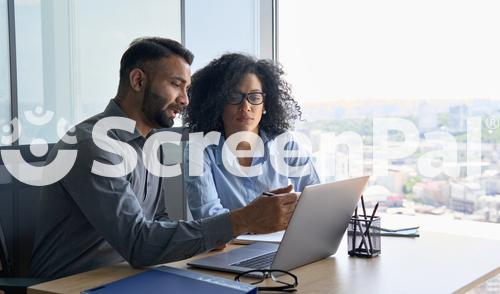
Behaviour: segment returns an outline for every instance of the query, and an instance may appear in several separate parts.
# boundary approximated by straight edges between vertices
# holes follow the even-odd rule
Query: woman
[[[288,187],[279,191],[291,190],[290,181],[296,189],[300,193],[305,186],[319,183],[318,176],[309,157],[293,158],[286,160],[288,165],[302,166],[305,176],[297,177],[288,177],[276,171],[272,164],[273,150],[271,146],[274,139],[292,128],[295,120],[299,119],[301,114],[299,104],[292,98],[289,85],[282,79],[283,73],[281,68],[266,60],[257,60],[244,54],[226,54],[208,64],[193,75],[190,91],[190,102],[184,115],[184,121],[191,131],[206,134],[213,131],[221,133],[219,145],[210,145],[205,148],[201,165],[203,172],[202,176],[189,176],[189,148],[186,148],[184,165],[185,185],[191,211],[195,219],[211,216],[244,206],[264,192],[283,187]],[[223,145],[226,139],[235,134],[243,135],[245,141],[237,145],[237,150],[250,150],[250,142],[256,142],[256,137],[248,134],[258,135],[264,144],[263,156],[237,158],[239,165],[244,168],[261,166],[261,174],[253,176],[235,175],[235,172],[226,168],[229,160],[223,150]],[[297,143],[293,142],[285,146],[290,150],[298,149]]]

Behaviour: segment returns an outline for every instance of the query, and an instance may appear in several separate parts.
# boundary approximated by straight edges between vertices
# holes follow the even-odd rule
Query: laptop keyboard
[[[270,268],[271,265],[277,252],[275,251],[276,252],[271,252],[263,255],[257,256],[247,260],[246,260],[236,263],[230,265],[234,266],[243,267],[255,269],[259,269]]]

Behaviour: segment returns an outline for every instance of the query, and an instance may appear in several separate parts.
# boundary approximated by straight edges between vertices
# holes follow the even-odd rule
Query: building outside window
[[[279,61],[283,64],[296,96],[301,104],[305,121],[297,128],[308,134],[313,144],[314,155],[323,180],[330,181],[362,174],[372,174],[370,184],[364,197],[372,203],[381,201],[387,212],[410,214],[433,214],[454,218],[493,222],[500,222],[500,85],[500,43],[496,37],[500,21],[494,12],[497,4],[492,1],[457,2],[449,0],[406,2],[385,0],[381,1],[319,1],[312,3],[289,1],[279,1]],[[379,141],[386,136],[386,142]]]

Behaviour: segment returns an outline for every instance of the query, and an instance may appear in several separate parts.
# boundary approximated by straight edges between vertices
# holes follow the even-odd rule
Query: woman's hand
[[[288,186],[280,188],[270,191],[268,191],[274,194],[278,194],[291,193],[289,192],[293,191],[293,184],[289,184]]]

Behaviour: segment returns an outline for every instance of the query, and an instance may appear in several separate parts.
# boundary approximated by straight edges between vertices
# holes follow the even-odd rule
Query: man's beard
[[[157,94],[153,93],[149,84],[145,89],[143,102],[142,106],[142,110],[148,120],[157,124],[163,128],[171,128],[174,124],[174,119],[167,116],[167,114],[164,110],[165,103],[166,99]]]

